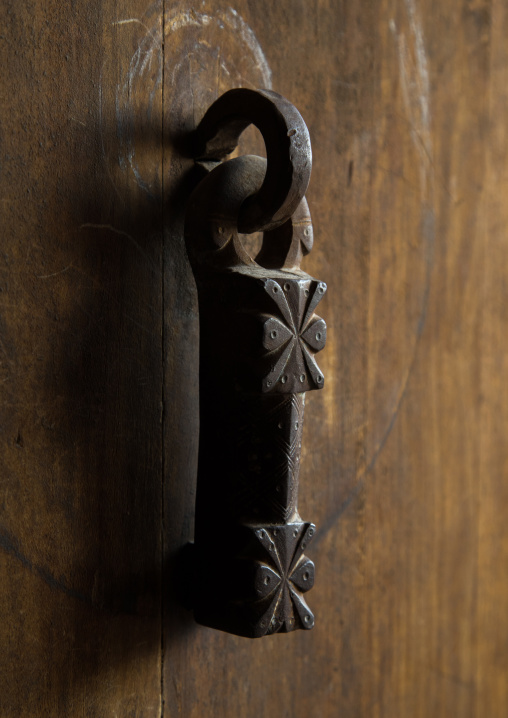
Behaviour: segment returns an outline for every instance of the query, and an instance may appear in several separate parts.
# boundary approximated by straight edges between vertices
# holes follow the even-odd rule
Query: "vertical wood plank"
[[[487,249],[503,230],[500,187],[504,180],[503,83],[505,25],[499,3],[491,16],[491,3],[437,3],[430,0],[387,0],[381,3],[292,3],[290,10],[262,2],[236,9],[256,35],[272,71],[274,88],[297,104],[309,125],[314,147],[314,169],[308,195],[317,241],[305,268],[330,284],[325,313],[330,328],[328,347],[321,357],[327,382],[323,394],[308,397],[302,465],[301,512],[319,525],[313,550],[318,579],[309,599],[318,616],[314,632],[249,642],[195,626],[185,612],[169,608],[166,629],[165,695],[168,713],[194,716],[208,712],[253,717],[270,711],[281,715],[460,716],[502,715],[506,708],[503,632],[499,630],[506,582],[499,566],[504,535],[502,478],[506,459],[501,436],[506,427],[502,388],[504,246],[500,239]],[[172,552],[192,537],[192,489],[180,490],[176,522],[168,538]],[[229,57],[231,39],[210,42],[221,57]],[[192,336],[191,298],[185,299],[186,337]],[[186,451],[195,451],[195,424],[185,437]],[[221,5],[210,2],[205,6],[210,18],[217,18]],[[197,357],[197,346],[185,349],[186,367]],[[197,397],[187,395],[176,404],[188,408]],[[186,476],[191,478],[197,467],[187,462]],[[217,83],[211,78],[207,87],[213,96]]]
[[[508,178],[508,137],[506,128],[508,65],[506,34],[508,30],[508,13],[503,3],[493,1],[491,18],[490,79],[488,90],[488,142],[486,150],[487,176],[482,201],[482,231],[485,243],[482,294],[482,322],[480,338],[483,359],[477,391],[481,414],[480,434],[479,499],[478,523],[480,542],[478,554],[479,578],[477,591],[478,611],[478,637],[476,715],[488,714],[496,718],[505,715],[508,704],[508,653],[505,640],[508,630],[508,586],[504,569],[508,553],[508,532],[506,521],[508,506],[507,478],[508,472],[508,451],[506,439],[508,420],[508,401],[505,378],[507,369],[507,251],[506,238],[508,215],[505,197]]]
[[[156,88],[151,109],[145,96],[129,97],[136,107],[124,103],[129,66],[145,33],[144,3],[133,0],[104,3],[75,1],[71,3],[2,2],[2,138],[0,290],[1,342],[0,419],[0,715],[5,716],[160,716],[161,436],[161,87]],[[133,173],[128,157],[129,147],[137,152],[138,168],[149,153],[155,172],[150,197]],[[143,114],[143,136],[129,137],[134,112]],[[160,11],[150,21],[160,22]]]

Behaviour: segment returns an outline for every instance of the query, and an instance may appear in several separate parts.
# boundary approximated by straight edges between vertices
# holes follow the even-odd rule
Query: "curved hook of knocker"
[[[238,216],[238,230],[243,233],[274,229],[288,220],[294,212],[305,194],[310,179],[312,156],[309,132],[304,121],[297,109],[287,100],[277,93],[267,90],[254,90],[240,88],[228,91],[216,100],[207,111],[196,130],[194,155],[197,159],[221,161],[235,149],[241,134],[248,125],[254,124],[262,134],[266,146],[267,160],[266,173],[260,188],[244,201]]]
[[[267,160],[249,154],[220,163],[199,183],[190,198],[185,221],[186,242],[198,289],[200,334],[200,433],[195,525],[193,609],[197,623],[243,636],[254,637],[314,627],[314,617],[303,597],[314,583],[314,564],[304,553],[316,530],[313,524],[301,520],[297,505],[305,392],[323,387],[324,377],[314,358],[326,341],[326,323],[314,312],[327,286],[300,270],[300,259],[312,248],[312,224],[304,195],[309,181],[311,158],[309,134],[299,112],[286,100],[272,91],[239,89],[227,92],[208,109],[195,134],[195,159],[222,161],[234,148],[242,131],[252,122],[260,129],[266,143]],[[255,259],[246,252],[238,232],[264,231],[262,248]]]

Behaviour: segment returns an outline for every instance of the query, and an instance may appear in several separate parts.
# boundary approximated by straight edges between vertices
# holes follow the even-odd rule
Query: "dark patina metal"
[[[200,183],[190,198],[185,228],[187,246],[198,289],[200,325],[200,439],[195,531],[195,566],[194,613],[199,623],[243,636],[254,637],[314,626],[314,617],[302,595],[314,585],[314,563],[303,554],[314,533],[315,525],[301,521],[297,508],[297,498],[305,392],[323,387],[324,379],[314,357],[326,344],[326,323],[314,313],[327,287],[300,270],[300,259],[311,250],[313,238],[311,220],[304,195],[310,178],[311,156],[309,133],[298,111],[288,101],[271,91],[239,89],[226,93],[211,106],[195,133],[195,156],[199,160],[220,162],[235,148],[241,131],[252,122],[259,128],[266,142],[267,160],[249,155],[221,162]],[[254,259],[245,248],[239,233],[264,231],[262,248]]]

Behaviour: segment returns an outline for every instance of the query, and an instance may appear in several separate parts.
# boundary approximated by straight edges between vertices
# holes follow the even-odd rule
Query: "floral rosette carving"
[[[314,625],[314,617],[302,595],[313,587],[315,571],[314,563],[304,555],[304,550],[314,535],[315,525],[307,523],[291,523],[289,524],[255,529],[254,534],[265,550],[266,560],[257,564],[254,584],[255,590],[262,612],[256,626],[256,634],[260,636],[271,633],[292,631],[298,628],[311,629]]]
[[[312,280],[297,280],[289,279],[280,283],[272,279],[267,279],[264,286],[265,290],[277,306],[278,312],[265,320],[263,326],[263,346],[270,361],[270,369],[262,380],[262,392],[299,393],[322,388],[324,384],[324,377],[314,358],[316,353],[324,348],[326,340],[326,322],[313,312],[323,297],[327,288],[325,283]]]

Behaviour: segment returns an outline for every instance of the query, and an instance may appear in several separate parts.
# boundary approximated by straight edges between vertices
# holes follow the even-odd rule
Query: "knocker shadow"
[[[66,424],[55,433],[60,455],[58,509],[62,517],[59,539],[72,547],[73,563],[59,573],[56,566],[42,568],[53,588],[64,594],[73,614],[73,650],[79,652],[83,681],[88,675],[119,670],[119,664],[138,665],[141,656],[149,657],[157,667],[162,643],[175,643],[195,626],[191,613],[180,605],[179,552],[192,538],[197,452],[198,418],[197,374],[198,346],[196,298],[183,238],[184,213],[188,196],[202,175],[189,158],[185,137],[165,137],[166,164],[161,156],[159,196],[150,196],[129,177],[122,184],[120,168],[114,176],[103,167],[83,168],[68,196],[72,198],[73,231],[72,265],[64,277],[70,308],[55,341],[55,356],[48,364],[48,381]],[[115,129],[96,128],[103,142],[105,132],[115,133]]]

